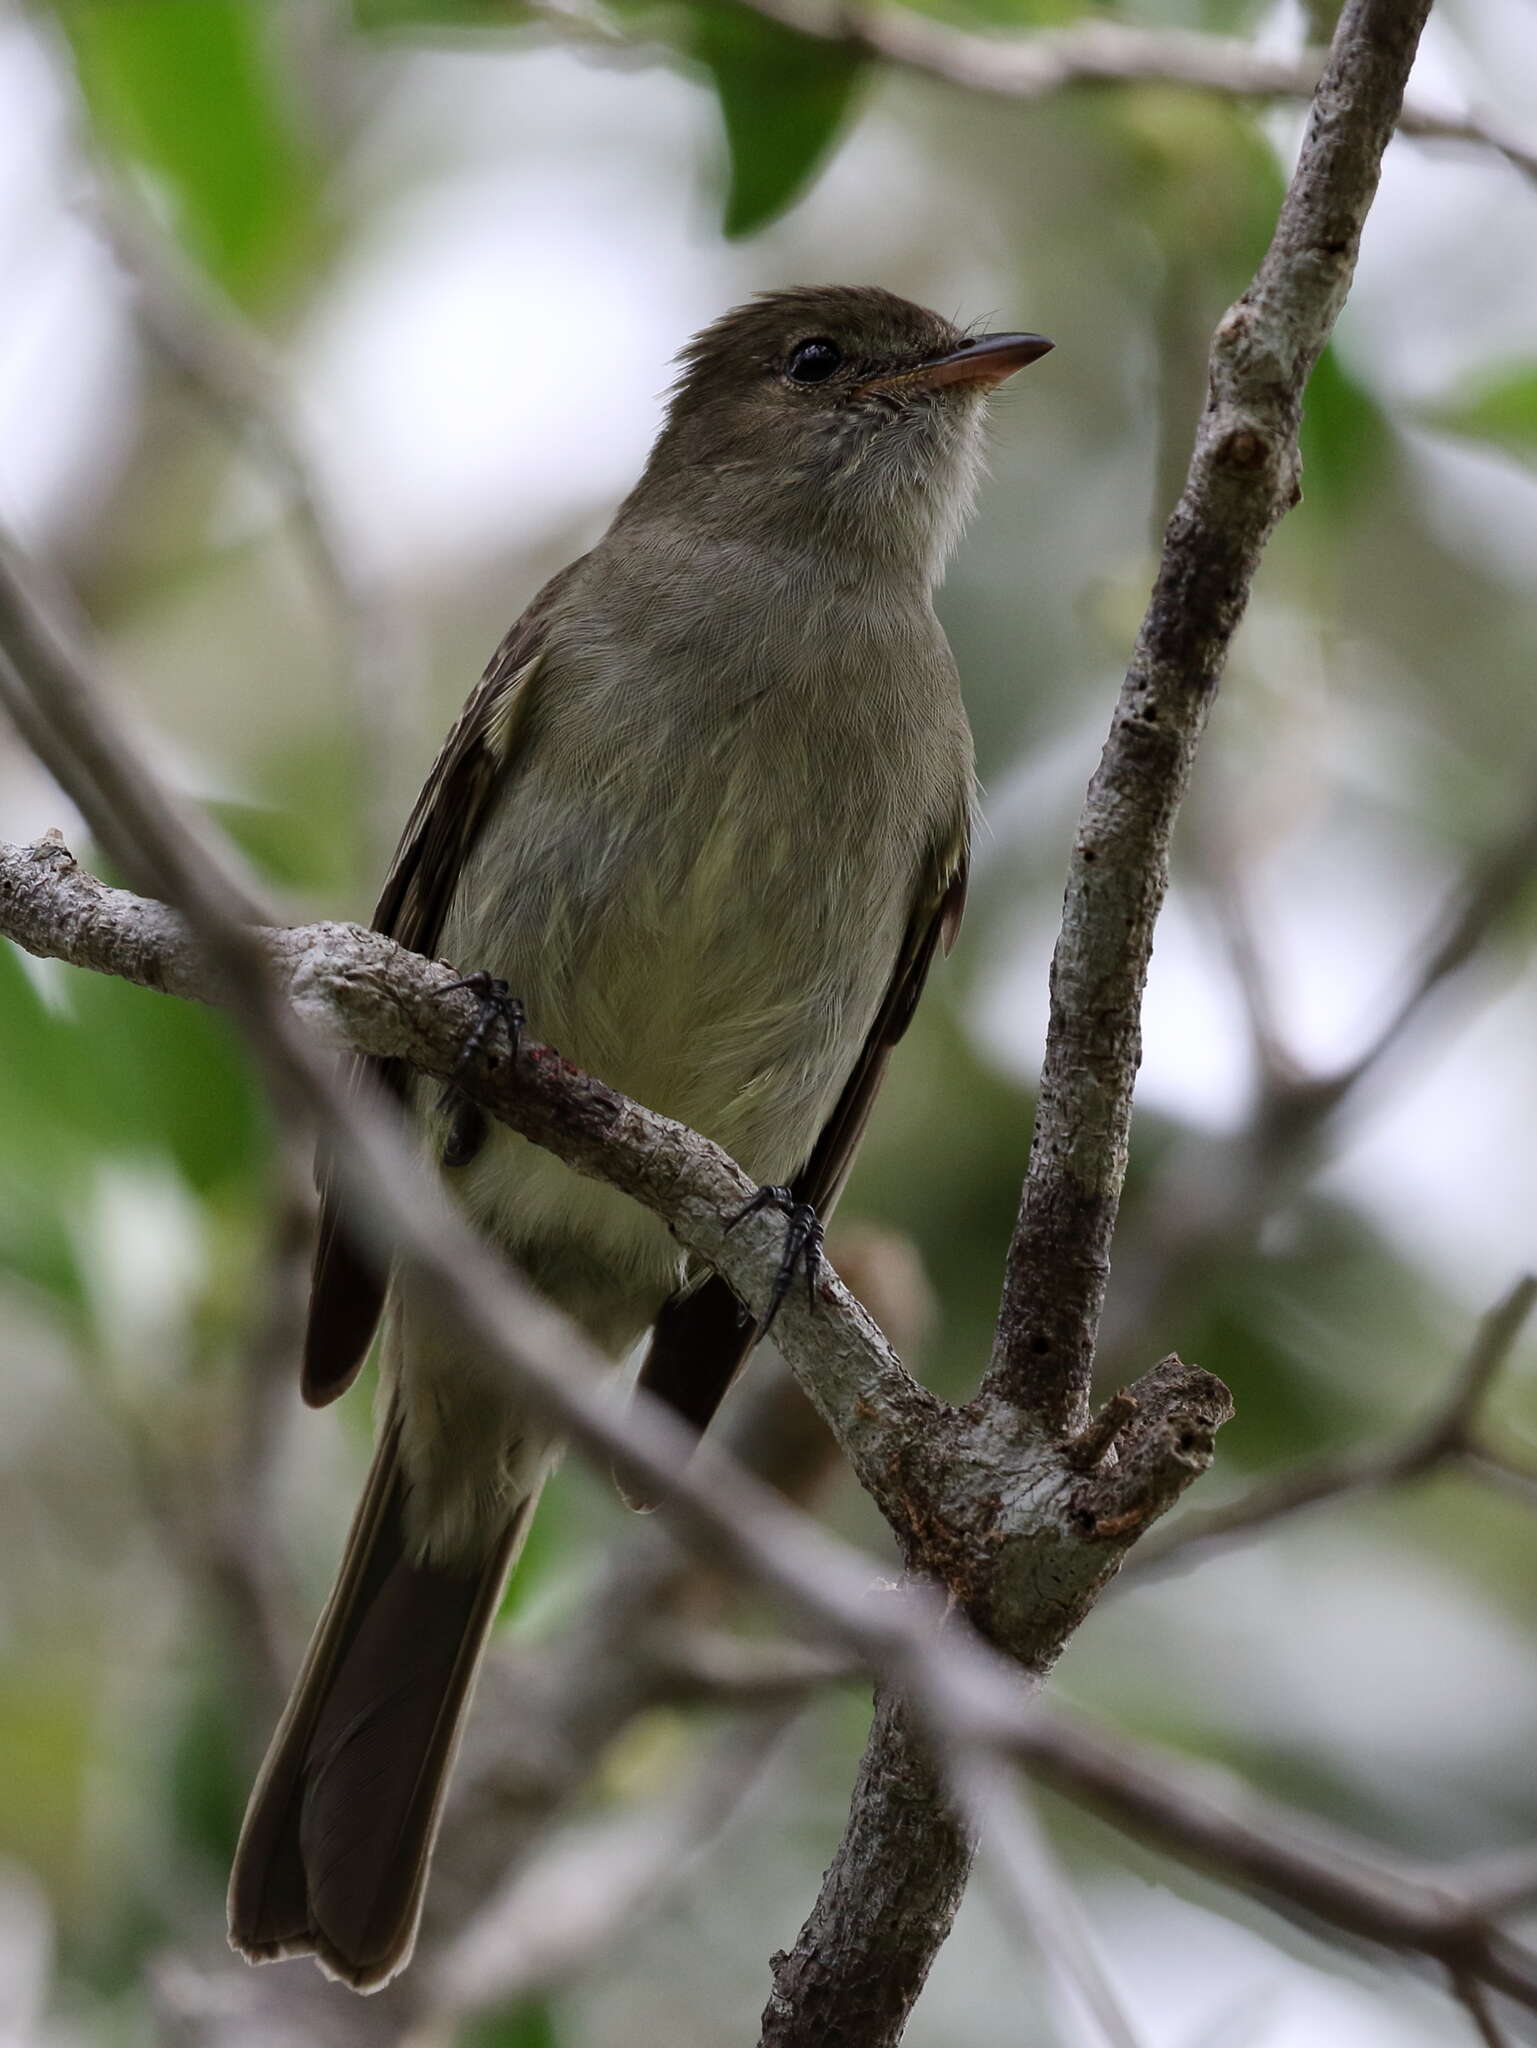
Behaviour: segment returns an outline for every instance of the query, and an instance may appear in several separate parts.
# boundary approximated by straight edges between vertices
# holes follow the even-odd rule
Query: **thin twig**
[[[1100,1813],[1113,1824],[1189,1862],[1216,1870],[1229,1881],[1384,1947],[1428,1955],[1537,2011],[1537,1953],[1497,1932],[1493,1913],[1455,1870],[1425,1873],[1398,1867],[1346,1832],[1313,1823],[1247,1789],[1239,1791],[1219,1773],[1184,1764],[1117,1731],[1113,1735],[1040,1708],[1022,1720],[1014,1753],[1038,1781]]]
[[[1252,1114],[1229,1139],[1190,1138],[1176,1148],[1140,1209],[1141,1226],[1117,1245],[1117,1282],[1099,1349],[1098,1368],[1110,1378],[1128,1367],[1145,1328],[1160,1326],[1213,1262],[1253,1244],[1264,1221],[1296,1187],[1385,1059],[1420,1021],[1431,999],[1466,969],[1532,885],[1537,868],[1537,807],[1529,807],[1497,844],[1476,856],[1411,956],[1402,992],[1370,1039],[1343,1066],[1331,1072],[1310,1073],[1259,1023],[1252,1032],[1261,1084]],[[1252,985],[1266,977],[1248,942],[1228,926],[1230,957],[1250,1003],[1269,1008],[1266,996]],[[1507,1483],[1518,1493],[1525,1477],[1518,1459]]]
[[[1483,1917],[1493,1920],[1537,1901],[1537,1846],[1529,1845],[1495,1855],[1466,1860],[1455,1868],[1453,1879],[1459,1894],[1469,1899]]]
[[[745,1715],[727,1729],[672,1794],[652,1805],[587,1828],[517,1871],[434,1961],[423,1995],[424,2007],[437,2016],[461,2019],[530,1998],[578,1975],[640,1921],[663,1906],[692,1875],[701,1858],[749,1794],[798,1710],[784,1704]]]
[[[1086,1916],[1067,1877],[1058,1865],[1033,1803],[1011,1772],[992,1755],[979,1754],[951,1766],[959,1794],[965,1798],[979,1832],[983,1859],[997,1871],[1023,1935],[1035,1947],[1048,1971],[1059,1974],[1089,2014],[1099,2037],[1112,2048],[1138,2048],[1142,2040],[1106,1972]]]
[[[954,1621],[940,1633],[909,1591],[871,1603],[866,1592],[874,1565],[808,1529],[799,1515],[765,1509],[756,1489],[706,1444],[681,1479],[662,1442],[672,1433],[640,1407],[621,1422],[588,1389],[581,1346],[560,1349],[553,1369],[540,1363],[555,1317],[511,1290],[502,1275],[482,1283],[475,1245],[413,1191],[410,1155],[373,1147],[370,1132],[364,1139],[365,1172],[375,1185],[399,1194],[388,1213],[403,1242],[422,1244],[461,1315],[475,1317],[479,1341],[555,1409],[561,1423],[594,1448],[662,1485],[664,1473],[713,1565],[748,1571],[869,1665],[890,1668],[922,1698],[937,1727],[963,1743],[1001,1745],[1050,1783],[1180,1856],[1211,1863],[1226,1875],[1369,1938],[1435,1955],[1465,1952],[1481,1977],[1537,2008],[1537,1958],[1484,1932],[1476,1900],[1464,1904],[1452,1883],[1426,1889],[1419,1880],[1378,1865],[1348,1842],[1310,1840],[1295,1817],[1266,1808],[1237,1815],[1192,1783],[1181,1782],[1164,1761],[1142,1760],[1122,1737],[1112,1745],[1021,1706],[1018,1676],[972,1642]],[[489,1287],[486,1309],[456,1294],[451,1261],[464,1254],[475,1288]]]
[[[1512,2038],[1499,2023],[1483,1987],[1474,1976],[1465,1971],[1453,1970],[1448,1973],[1453,1995],[1466,2009],[1485,2048],[1515,2048]]]
[[[1533,806],[1501,843],[1474,862],[1448,898],[1420,949],[1402,996],[1367,1044],[1337,1073],[1304,1085],[1309,1093],[1318,1092],[1325,1112],[1336,1108],[1395,1047],[1435,992],[1469,962],[1509,911],[1531,887],[1537,866],[1537,806]]]
[[[1501,1492],[1508,1498],[1525,1508],[1537,1508],[1537,1451],[1518,1453],[1505,1446],[1494,1446],[1476,1439],[1462,1453],[1462,1466],[1493,1490]]]
[[[1176,1565],[1183,1567],[1315,1506],[1421,1479],[1440,1466],[1459,1461],[1477,1474],[1495,1465],[1495,1457],[1474,1434],[1474,1426],[1493,1381],[1509,1357],[1537,1301],[1537,1276],[1525,1275],[1482,1318],[1474,1338],[1429,1417],[1395,1441],[1324,1454],[1262,1480],[1227,1504],[1188,1513],[1172,1526],[1150,1533],[1126,1567],[1122,1577],[1140,1578]]]
[[[551,1050],[525,1037],[519,1058],[462,1072],[462,1050],[477,1008],[451,968],[409,953],[381,935],[346,924],[284,928],[243,926],[242,938],[260,952],[267,989],[286,993],[312,1029],[338,1048],[407,1060],[419,1070],[452,1080],[523,1134],[558,1151],[568,1164],[608,1181],[661,1214],[685,1244],[717,1267],[746,1300],[762,1299],[780,1255],[772,1220],[752,1219],[728,1234],[725,1221],[752,1193],[750,1181],[719,1147],[572,1068]],[[0,847],[0,929],[23,947],[198,1001],[227,999],[228,991],[185,920],[158,904],[107,888],[75,863],[54,838],[29,849]],[[798,1367],[815,1351],[827,1420],[835,1422],[825,1392],[836,1384],[840,1443],[877,1498],[892,1494],[892,1464],[910,1426],[938,1427],[939,1405],[912,1380],[872,1319],[830,1269],[823,1268],[814,1309],[798,1290],[782,1307],[775,1334],[780,1351]]]
[[[1209,401],[1200,422],[1185,491],[1170,520],[1155,587],[1076,834],[1052,976],[1052,1005],[1030,1163],[1009,1261],[988,1390],[1051,1428],[1083,1426],[1128,1145],[1132,1096],[1140,1052],[1140,1011],[1154,924],[1166,889],[1170,840],[1206,718],[1268,537],[1299,495],[1297,440],[1303,390],[1343,304],[1429,0],[1353,0],[1345,9],[1272,242],[1253,283],[1220,324],[1212,347]]]
[[[364,812],[366,866],[372,871],[387,862],[410,791],[399,786],[400,766],[417,752],[414,715],[422,697],[422,680],[411,664],[412,635],[352,545],[306,444],[282,366],[267,340],[180,250],[123,183],[92,139],[91,126],[77,87],[72,142],[88,187],[79,209],[129,283],[142,336],[215,421],[272,481],[285,505],[336,637],[352,732],[363,764],[367,797]],[[53,33],[49,45],[57,72],[74,79],[67,39]]]
[[[973,34],[909,8],[849,0],[831,9],[807,7],[799,0],[743,0],[753,10],[815,39],[853,47],[898,66],[982,94],[1029,104],[1075,87],[1157,84],[1183,85],[1227,98],[1258,102],[1312,99],[1328,53],[1313,48],[1292,56],[1261,50],[1240,39],[1093,19],[1014,36]],[[1398,117],[1399,130],[1422,139],[1450,141],[1493,150],[1528,177],[1537,178],[1537,143],[1490,114],[1409,98]],[[559,22],[566,9],[543,5],[539,11]]]

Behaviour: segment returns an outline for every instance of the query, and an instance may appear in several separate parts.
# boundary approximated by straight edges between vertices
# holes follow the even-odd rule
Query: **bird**
[[[378,931],[514,993],[540,1037],[614,1087],[715,1140],[812,1236],[840,1194],[891,1052],[962,916],[975,797],[974,749],[955,664],[932,599],[975,498],[989,393],[1053,346],[1039,334],[973,332],[873,284],[775,289],[727,312],[689,342],[645,471],[594,548],[548,581],[506,636],[443,744],[405,828],[373,917]],[[448,1775],[487,1636],[559,1445],[495,1373],[477,1372],[465,1338],[405,1269],[390,1270],[356,1236],[325,1172],[300,1389],[311,1406],[340,1396],[381,1332],[377,1447],[334,1586],[252,1792],[228,1891],[230,1943],[252,1962],[306,1954],[357,1991],[378,1989],[410,1961]],[[688,1258],[658,1217],[485,1116],[462,1092],[385,1062],[369,1078],[398,1099],[420,1147],[476,1230],[617,1362],[650,1332],[638,1382],[703,1431],[759,1333],[725,1282]]]

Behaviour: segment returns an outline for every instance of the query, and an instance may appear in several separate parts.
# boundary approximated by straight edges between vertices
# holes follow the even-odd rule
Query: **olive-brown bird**
[[[548,583],[507,637],[447,739],[405,829],[374,923],[405,946],[505,980],[541,1037],[619,1089],[716,1140],[763,1184],[783,1184],[824,1219],[839,1195],[892,1046],[909,1020],[937,947],[949,948],[962,914],[974,756],[954,663],[930,599],[972,502],[987,391],[1051,346],[1033,334],[975,334],[873,286],[773,291],[727,314],[692,342],[646,470],[597,547]],[[336,1583],[253,1793],[230,1882],[230,1939],[252,1961],[306,1953],[360,1991],[379,1987],[410,1959],[445,1781],[486,1636],[557,1447],[495,1374],[475,1371],[461,1338],[405,1274],[376,1271],[324,1195],[302,1388],[319,1405],[349,1386],[382,1322],[380,1440]],[[723,1282],[688,1262],[663,1224],[624,1195],[578,1174],[433,1082],[383,1070],[474,1225],[616,1359],[650,1329],[641,1382],[703,1429],[756,1335]]]

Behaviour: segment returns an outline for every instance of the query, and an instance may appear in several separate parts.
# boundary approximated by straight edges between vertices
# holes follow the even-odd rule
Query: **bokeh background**
[[[1049,332],[1059,348],[998,401],[991,481],[941,598],[977,728],[987,816],[966,930],[898,1060],[845,1208],[917,1245],[935,1295],[920,1368],[954,1394],[980,1370],[1025,1153],[1065,854],[1188,451],[1210,331],[1266,244],[1301,116],[1159,85],[1108,85],[1014,106],[798,38],[723,4],[525,9],[490,0],[64,0],[0,14],[0,515],[73,584],[117,689],[168,772],[207,803],[293,917],[363,915],[435,743],[503,630],[545,575],[594,540],[647,453],[675,350],[694,328],[759,287],[828,279],[875,281],[954,314]],[[1305,500],[1272,544],[1204,750],[1153,964],[1133,1166],[1106,1339],[1108,1383],[1176,1348],[1224,1376],[1238,1401],[1204,1500],[1323,1446],[1382,1438],[1426,1409],[1489,1302],[1537,1255],[1537,890],[1524,889],[1537,795],[1537,185],[1490,151],[1402,139],[1392,149],[1352,300],[1308,398]],[[196,1535],[229,1444],[256,1428],[281,1436],[264,1569],[301,1618],[319,1601],[367,1451],[367,1399],[301,1420],[271,1380],[274,1168],[265,1113],[219,1017],[3,952],[0,992],[0,2040],[37,2045],[162,2039],[157,1972],[221,1968],[223,1875],[267,1708],[241,1674],[240,1626]],[[1537,1518],[1522,1492],[1459,1473],[1318,1514],[1104,1602],[1055,1678],[1061,1696],[1407,1854],[1442,1858],[1520,1843],[1537,1831]],[[770,1949],[791,1941],[838,1832],[868,1705],[854,1688],[809,1713],[680,1890],[577,1980],[463,2035],[483,2048],[707,2048],[753,2039]],[[1404,2048],[1471,2036],[1430,1982],[1340,1948],[1047,1802],[1046,1819],[1149,2048]],[[979,1881],[911,2024],[913,2048],[1074,2043],[1079,2022]],[[1486,107],[1537,137],[1537,13],[1523,0],[1442,0],[1415,76],[1421,97]],[[1287,1121],[1284,1077],[1345,1067],[1392,1014],[1463,879],[1504,854],[1510,883],[1489,933],[1331,1117]],[[511,1625],[558,1631],[626,1524],[605,1483],[569,1467],[546,1499]],[[665,1788],[702,1726],[672,1711],[631,1730],[587,1795],[589,1814]],[[1134,0],[1121,18],[1300,48],[1303,10],[1239,0]],[[0,734],[0,829],[19,840],[55,824],[89,858],[79,821],[11,737]],[[1526,1342],[1495,1392],[1489,1428],[1515,1454],[1537,1435],[1537,1344]],[[1072,22],[1078,0],[983,0],[948,20],[1001,33]],[[874,1515],[845,1482],[825,1497],[837,1526],[880,1547]]]

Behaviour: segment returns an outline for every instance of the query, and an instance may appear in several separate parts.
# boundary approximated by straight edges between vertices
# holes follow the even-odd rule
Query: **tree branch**
[[[1168,524],[1157,581],[1075,838],[1052,977],[1051,1015],[1030,1163],[1008,1270],[988,1391],[1054,1428],[1082,1428],[1127,1150],[1133,1087],[1140,1056],[1140,1009],[1155,920],[1166,889],[1170,838],[1200,737],[1265,544],[1278,521],[1299,497],[1297,439],[1303,389],[1341,308],[1430,0],[1350,0],[1343,14],[1271,244],[1253,283],[1221,322],[1211,352],[1209,393],[1183,494]]]
[[[1018,1417],[1033,1435],[1077,1440],[1080,1458],[1118,1457],[1117,1471],[1132,1473],[1149,1440],[1136,1413],[1121,1432],[1092,1426],[1088,1408],[1095,1344],[1126,1162],[1144,986],[1155,920],[1165,894],[1171,833],[1212,699],[1267,538],[1299,495],[1297,439],[1303,389],[1341,308],[1430,0],[1347,0],[1269,251],[1252,285],[1222,321],[1212,346],[1209,392],[1183,494],[1167,527],[1158,577],[1075,839],[1052,975],[1050,1020],[1031,1153],[1007,1269],[992,1363],[974,1419]],[[764,2028],[764,2048],[811,2048],[842,2033],[874,2048],[895,2044],[957,1905],[971,1857],[970,1828],[942,1795],[936,1764],[901,1706],[888,1699],[877,1712],[846,1833],[794,1951],[778,1961]],[[953,1571],[945,1575],[981,1628],[1032,1667],[1027,1645],[992,1583],[969,1590]],[[1126,1520],[1149,1511],[1129,1499]],[[899,1879],[918,1873],[906,1900]]]
[[[569,1165],[620,1188],[664,1218],[683,1242],[720,1271],[746,1301],[764,1298],[779,1259],[778,1235],[772,1217],[749,1219],[728,1234],[724,1222],[753,1192],[748,1179],[718,1146],[571,1067],[554,1050],[525,1038],[516,1063],[494,1057],[461,1074],[463,1047],[479,1013],[475,996],[454,988],[456,973],[354,924],[320,924],[294,928],[252,927],[274,993],[285,998],[322,1042],[349,1051],[397,1059],[454,1084],[525,1136],[556,1151]],[[184,918],[164,906],[105,886],[77,864],[55,837],[28,848],[0,846],[0,930],[26,950],[187,999],[219,1002],[221,984]],[[798,1289],[784,1302],[774,1328],[779,1349],[803,1375],[862,1483],[900,1525],[911,1509],[894,1493],[892,1475],[910,1431],[936,1427],[940,1406],[910,1377],[870,1316],[824,1262],[814,1311]]]
[[[905,6],[846,4],[832,10],[810,9],[797,0],[741,0],[754,11],[819,41],[840,44],[970,92],[1031,104],[1073,87],[1152,84],[1186,86],[1226,98],[1258,102],[1312,99],[1324,68],[1326,52],[1310,48],[1293,57],[1256,49],[1246,41],[1174,29],[1155,29],[1109,20],[1088,20],[1010,37],[970,33]],[[1537,143],[1488,114],[1409,99],[1397,119],[1402,133],[1493,150],[1529,178],[1537,179]],[[558,24],[576,26],[578,9],[555,0],[541,0],[539,13]]]
[[[866,1596],[871,1566],[771,1496],[708,1440],[695,1448],[689,1432],[649,1396],[620,1416],[601,1393],[602,1363],[577,1330],[506,1271],[462,1222],[380,1107],[339,1085],[270,979],[285,938],[250,931],[251,902],[203,832],[155,781],[27,576],[0,551],[0,697],[124,870],[169,894],[186,924],[84,879],[57,843],[9,863],[7,922],[20,935],[38,937],[40,871],[77,896],[66,952],[98,966],[120,962],[150,984],[224,998],[244,1032],[283,1119],[312,1119],[334,1162],[357,1222],[433,1292],[487,1371],[510,1375],[555,1432],[661,1498],[664,1512],[715,1561],[760,1583],[814,1630],[854,1648],[941,1745],[994,1742],[1015,1711],[1020,1677],[954,1615],[943,1632],[926,1589],[872,1604]],[[1139,1533],[1210,1460],[1212,1434],[1231,1408],[1221,1384],[1171,1358],[1139,1384],[1140,1406],[1120,1438],[1118,1466],[1085,1472],[1066,1447],[1026,1440],[921,1396],[922,1428],[890,1439],[905,1468],[875,1480],[923,1572],[965,1588],[965,1605],[1006,1623],[1010,1648],[1031,1671],[1047,1668]],[[409,1024],[390,980],[339,978],[381,1030],[436,1045],[443,1036],[444,972],[419,960],[400,970],[420,979]],[[548,1068],[575,1129],[539,1139],[581,1164],[633,1107],[555,1061]],[[690,1136],[657,1120],[652,1135],[683,1175]],[[865,1440],[869,1421],[856,1404],[837,1424],[852,1444]],[[472,1017],[464,1012],[450,1049],[456,1062]],[[386,942],[344,930],[343,947]],[[676,1197],[675,1223],[690,1214],[686,1189]],[[288,987],[302,1010],[310,999],[291,976]],[[794,1359],[792,1310],[781,1347]],[[318,964],[301,934],[302,962]],[[874,1332],[860,1355],[880,1349]]]
[[[780,1742],[797,1709],[783,1704],[752,1709],[731,1722],[666,1796],[575,1832],[512,1876],[431,1965],[423,2003],[435,2018],[464,2018],[529,1998],[578,1974],[644,1915],[657,1911],[692,1874],[700,1858],[731,1819]]]
[[[685,1439],[644,1401],[621,1421],[593,1394],[591,1353],[442,1212],[394,1131],[335,1087],[272,985],[275,968],[294,1007],[341,1044],[409,1059],[427,1072],[455,1075],[472,1005],[446,992],[447,972],[346,926],[250,935],[251,904],[205,868],[209,847],[160,795],[8,576],[0,580],[0,689],[126,872],[177,903],[188,923],[92,883],[53,845],[0,860],[0,913],[61,943],[53,892],[74,893],[68,958],[232,1007],[287,1118],[314,1118],[334,1148],[359,1213],[432,1282],[496,1370],[511,1374],[582,1447],[658,1486],[704,1550],[775,1591],[802,1620],[877,1669],[884,1689],[848,1835],[795,1955],[776,1968],[775,2042],[827,2041],[864,2002],[867,2042],[895,2041],[960,1897],[982,1794],[956,1760],[1009,1753],[1145,1832],[1366,1937],[1438,1958],[1465,2001],[1489,1983],[1537,2008],[1537,1959],[1496,1937],[1466,1901],[1332,1846],[1315,1847],[1129,1766],[1125,1755],[1022,1710],[1022,1679],[959,1624],[939,1632],[932,1603],[867,1600],[869,1564],[764,1497],[708,1444],[688,1466]],[[1218,334],[1209,408],[1109,744],[1084,812],[1070,875],[1042,1100],[987,1401],[953,1412],[925,1395],[830,1280],[815,1312],[787,1303],[784,1345],[917,1565],[943,1579],[972,1618],[1032,1673],[1044,1672],[1134,1539],[1204,1464],[1226,1400],[1214,1382],[1171,1359],[1091,1421],[1087,1381],[1125,1157],[1143,975],[1179,796],[1265,538],[1294,496],[1296,420],[1302,386],[1338,311],[1425,6],[1354,0],[1347,10],[1269,258]],[[533,1047],[528,1061],[491,1067],[472,1087],[488,1109],[567,1159],[643,1200],[750,1295],[772,1263],[771,1228],[724,1240],[719,1219],[746,1188],[726,1156]]]
[[[1260,1080],[1254,1108],[1240,1129],[1224,1139],[1190,1138],[1177,1146],[1140,1209],[1141,1228],[1131,1243],[1124,1232],[1118,1248],[1116,1285],[1099,1343],[1098,1369],[1110,1378],[1133,1361],[1143,1328],[1159,1326],[1212,1262],[1251,1246],[1262,1223],[1296,1182],[1367,1082],[1420,1018],[1428,1002],[1475,959],[1509,913],[1531,892],[1537,853],[1537,807],[1529,804],[1508,830],[1473,860],[1436,915],[1403,975],[1403,991],[1361,1050],[1333,1072],[1307,1073],[1269,1025],[1268,979],[1246,923],[1241,891],[1208,878],[1229,940],[1229,954],[1252,1016],[1261,1013],[1252,1034]],[[1519,1495],[1537,1495],[1537,1469],[1509,1453],[1482,1446],[1466,1450],[1465,1464]]]
[[[1153,1532],[1130,1563],[1130,1572],[1139,1579],[1162,1569],[1183,1566],[1212,1551],[1245,1540],[1282,1519],[1320,1504],[1416,1480],[1445,1464],[1462,1461],[1482,1476],[1479,1460],[1495,1461],[1501,1454],[1486,1445],[1476,1431],[1477,1417],[1495,1377],[1505,1364],[1537,1300],[1537,1276],[1524,1275],[1484,1317],[1467,1352],[1431,1415],[1397,1441],[1324,1454],[1261,1480],[1231,1502],[1184,1516],[1173,1527]]]
[[[707,1538],[707,1556],[762,1577],[867,1663],[891,1670],[896,1689],[909,1684],[947,1743],[1004,1749],[1048,1783],[1166,1848],[1360,1935],[1436,1956],[1455,1956],[1466,1974],[1537,2006],[1537,1959],[1482,1931],[1489,1916],[1470,1887],[1437,1886],[1433,1911],[1413,1880],[1383,1869],[1361,1879],[1362,1853],[1348,1845],[1307,1843],[1295,1818],[1267,1810],[1237,1818],[1194,1782],[1172,1781],[1164,1760],[1140,1759],[1122,1736],[1112,1745],[1024,1705],[1019,1678],[951,1627],[938,1637],[908,1597],[870,1604],[864,1590],[874,1566],[798,1525],[764,1525],[753,1489],[705,1448],[678,1487]],[[884,1696],[862,1782],[864,1814],[882,1836],[862,1851],[857,1829],[846,1844],[845,1878],[860,1887],[857,1917],[890,1925],[896,2002],[904,2015],[954,1910],[969,1862],[973,1825],[954,1816],[942,1772],[893,1689]],[[203,985],[181,921],[157,905],[140,905],[84,876],[55,842],[19,856],[24,887],[14,890],[18,856],[0,860],[0,921],[37,940],[47,927],[46,895],[57,886],[64,906],[54,922],[59,954],[101,967],[116,959],[146,985],[193,991]],[[641,1415],[619,1422],[577,1384],[560,1417],[606,1458],[623,1458]],[[505,1337],[509,1327],[537,1345],[515,1296],[484,1329],[522,1379],[541,1385],[543,1368]],[[1118,1443],[1103,1429],[1087,1436],[1080,1462],[1120,1455],[1135,1498],[1138,1444],[1135,1415],[1124,1415]],[[780,1965],[786,2031],[768,2040],[804,2038],[808,1983],[829,1984],[823,1970],[789,1973]],[[275,933],[276,957],[307,957],[308,933]],[[883,1871],[892,1879],[884,1913],[871,1911],[865,1883]],[[593,1624],[606,1647],[619,1640],[615,1610]],[[1494,1905],[1523,1894],[1509,1873],[1492,1888]],[[888,1833],[894,1801],[907,1816],[895,1855]],[[408,1190],[397,1228],[421,1228]],[[792,1674],[798,1681],[841,1673],[837,1663]],[[937,1842],[936,1815],[958,1844],[950,1855]],[[641,1444],[648,1476],[657,1477],[656,1451]],[[592,1669],[579,1645],[572,1671]],[[617,1586],[618,1607],[634,1609],[624,1586]],[[361,936],[342,926],[346,945]]]
[[[1411,1871],[1388,1862],[1366,1842],[1342,1830],[1323,1828],[1212,1771],[1186,1765],[1117,1731],[1110,1733],[1038,1708],[1024,1720],[1013,1752],[1038,1782],[1101,1814],[1112,1824],[1191,1864],[1219,1871],[1226,1881],[1380,1946],[1425,1956],[1537,2012],[1537,1953],[1498,1931],[1493,1922],[1526,1896],[1518,1887],[1482,1893],[1477,1880],[1455,1867]]]
[[[353,742],[365,776],[364,837],[370,868],[388,861],[410,790],[397,787],[401,763],[412,759],[422,692],[409,624],[361,562],[322,482],[280,366],[263,335],[177,246],[95,144],[70,45],[62,30],[38,23],[64,90],[73,99],[71,140],[88,186],[79,208],[130,286],[140,333],[178,381],[200,401],[209,416],[269,479],[287,509],[294,534],[327,612],[340,663]]]

